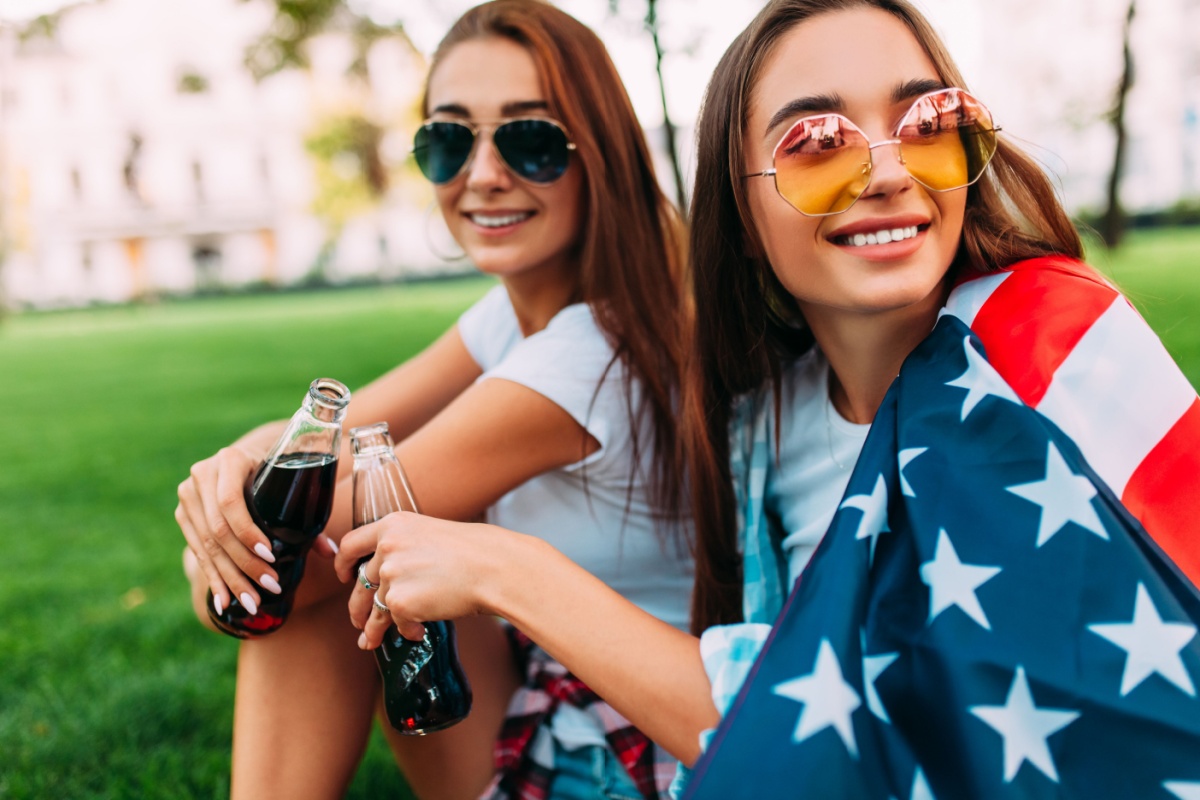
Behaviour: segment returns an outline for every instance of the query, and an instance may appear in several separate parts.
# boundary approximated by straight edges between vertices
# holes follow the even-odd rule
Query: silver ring
[[[379,597],[377,591],[373,596],[372,603],[375,609],[379,610],[390,616],[390,610],[387,605],[382,602]]]
[[[359,582],[368,590],[375,590],[380,587],[376,584],[372,584],[366,574],[365,570],[367,562],[364,561],[363,563],[359,565],[357,573]]]

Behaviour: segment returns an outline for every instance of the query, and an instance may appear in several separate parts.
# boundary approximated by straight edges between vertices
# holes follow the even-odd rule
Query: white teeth
[[[904,228],[885,229],[865,234],[861,233],[839,237],[834,241],[838,244],[860,247],[866,245],[885,244],[915,237],[919,231],[918,226],[909,226]]]
[[[469,217],[475,223],[481,226],[491,228],[497,228],[512,225],[527,219],[534,214],[531,212],[519,212],[519,213],[500,215],[470,214]]]

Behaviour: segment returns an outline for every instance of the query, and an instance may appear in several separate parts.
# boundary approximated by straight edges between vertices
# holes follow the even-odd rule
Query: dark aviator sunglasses
[[[508,169],[517,177],[533,184],[546,185],[558,180],[569,166],[570,154],[576,147],[560,124],[548,118],[532,117],[501,120],[492,127],[491,138],[498,154]],[[413,154],[424,176],[434,184],[446,184],[457,178],[470,162],[478,138],[488,125],[462,121],[428,120],[417,131],[414,138]]]

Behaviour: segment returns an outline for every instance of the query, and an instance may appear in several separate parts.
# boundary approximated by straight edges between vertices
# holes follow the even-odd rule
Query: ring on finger
[[[379,588],[379,584],[373,584],[366,575],[366,562],[359,565],[357,573],[359,582],[367,589],[372,591]]]
[[[383,603],[377,591],[373,596],[372,605],[373,603],[374,608],[386,614],[390,615],[390,610],[387,605]]]

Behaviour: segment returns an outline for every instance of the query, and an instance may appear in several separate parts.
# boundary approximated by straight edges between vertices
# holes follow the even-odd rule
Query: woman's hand
[[[279,593],[278,575],[270,565],[274,559],[267,536],[255,525],[246,504],[243,487],[260,461],[238,445],[222,448],[213,456],[193,465],[188,478],[179,485],[175,518],[200,568],[193,579],[205,578],[212,593],[215,610],[219,613],[229,606],[230,597],[236,595],[250,613],[255,613],[261,598],[258,586],[274,593]]]
[[[358,643],[365,650],[379,646],[389,625],[395,623],[402,637],[418,641],[425,634],[421,622],[454,619],[481,613],[496,613],[485,601],[487,583],[496,569],[504,569],[506,547],[525,537],[489,525],[452,522],[408,512],[395,512],[376,522],[352,531],[342,539],[334,565],[340,580],[356,582],[349,604],[352,623],[364,632]],[[385,613],[372,603],[376,597],[390,609]],[[357,568],[363,558],[362,575],[373,588],[366,587]]]

